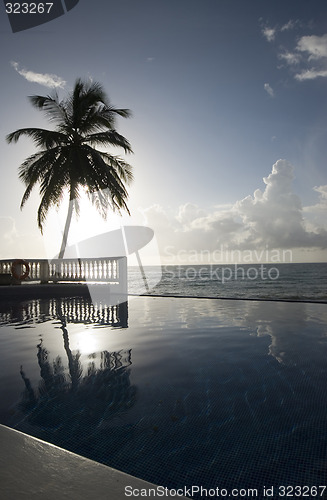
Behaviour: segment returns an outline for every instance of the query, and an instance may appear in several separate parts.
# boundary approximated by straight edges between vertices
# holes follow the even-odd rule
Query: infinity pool
[[[264,487],[284,485],[326,485],[327,476],[327,305],[313,304],[146,297],[136,297],[123,305],[110,308],[93,306],[86,298],[38,300],[3,304],[0,311],[1,360],[0,371],[0,422],[84,456],[157,484],[173,488],[196,485],[206,488],[257,488],[260,499]]]

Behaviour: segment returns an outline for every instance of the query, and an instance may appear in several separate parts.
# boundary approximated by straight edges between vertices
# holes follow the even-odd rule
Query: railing
[[[92,258],[70,259],[56,259],[49,261],[45,259],[26,259],[29,269],[28,277],[24,281],[28,282],[39,281],[42,283],[57,282],[69,282],[108,283],[114,286],[116,292],[126,292],[127,288],[127,257],[113,257],[111,258]],[[0,260],[0,274],[12,274],[12,266],[14,259]],[[16,272],[20,275],[19,266],[24,273],[26,267],[22,264],[17,264]]]
[[[112,305],[108,305],[104,303],[94,304],[86,298],[80,297],[66,297],[63,299],[59,298],[43,299],[35,299],[24,302],[17,308],[0,308],[0,326],[7,324],[24,325],[46,322],[52,319],[63,319],[68,323],[78,323],[91,324],[110,325],[115,327],[128,328],[128,308],[127,301]]]

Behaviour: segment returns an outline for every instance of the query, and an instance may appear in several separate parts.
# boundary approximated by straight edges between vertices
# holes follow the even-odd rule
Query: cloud
[[[308,213],[318,213],[325,215],[327,211],[327,185],[323,185],[321,186],[316,186],[312,189],[315,191],[319,194],[319,199],[317,204],[305,207],[304,206],[304,211]]]
[[[11,61],[12,67],[22,76],[27,80],[34,83],[37,83],[44,86],[52,88],[61,87],[59,88],[64,88],[66,82],[60,77],[56,75],[52,74],[46,74],[36,73],[32,71],[24,69],[19,69],[19,65],[17,62]]]
[[[301,25],[300,21],[291,19],[286,23],[284,24],[280,27],[277,26],[273,28],[266,25],[267,26],[262,26],[261,31],[263,35],[266,39],[269,42],[273,42],[276,38],[279,32],[289,31],[293,29],[297,26]],[[261,25],[262,23],[262,19],[260,19]]]
[[[314,35],[301,37],[297,44],[296,49],[301,52],[307,52],[309,55],[309,60],[315,60],[323,58],[327,58],[327,34],[319,37]]]
[[[297,42],[293,41],[293,48],[288,48],[284,46],[279,46],[277,56],[288,68],[291,72],[294,78],[298,81],[313,80],[317,78],[327,78],[327,33],[320,36],[316,35],[305,35],[300,37]],[[267,41],[272,42],[276,40],[278,34],[292,30],[304,26],[299,20],[290,20],[280,27],[276,26],[272,28],[266,25],[264,27],[262,19],[260,19],[261,31]],[[269,88],[265,85],[265,89],[269,93]],[[282,68],[285,65],[279,65],[278,68]],[[298,65],[297,71],[293,68]],[[313,67],[313,62],[315,63]],[[289,44],[289,35],[288,42]]]
[[[300,63],[301,59],[301,55],[293,52],[286,51],[282,53],[281,53],[278,55],[279,59],[283,60],[289,65],[296,65]]]
[[[270,97],[274,97],[275,93],[274,95],[274,90],[272,88],[269,84],[270,83],[265,83],[264,86],[264,90],[268,93]]]
[[[327,70],[323,70],[309,69],[310,70],[305,70],[300,73],[296,74],[295,77],[298,81],[311,80],[315,79],[319,77],[323,77],[323,78],[327,77]]]
[[[280,32],[287,31],[294,29],[300,22],[297,20],[293,20],[291,19],[280,28]]]
[[[162,256],[176,254],[182,250],[186,252],[213,252],[223,245],[240,251],[265,249],[322,249],[327,248],[327,238],[326,223],[322,224],[320,219],[312,217],[310,212],[327,211],[327,186],[314,187],[314,190],[319,194],[320,200],[318,204],[303,209],[301,200],[293,191],[294,168],[287,160],[278,160],[272,167],[271,173],[262,179],[266,187],[262,190],[257,188],[253,194],[235,202],[232,206],[227,205],[218,209],[204,210],[195,204],[187,203],[179,207],[178,211],[165,211],[163,207],[155,205],[143,211],[144,222],[155,230]]]
[[[193,223],[193,221],[198,220],[206,216],[206,212],[198,207],[197,205],[189,203],[188,203],[178,208],[180,209],[176,218],[181,224],[185,226],[189,225]]]
[[[318,67],[305,68],[301,71],[295,74],[295,79],[299,81],[312,80],[319,78],[327,78],[327,34],[320,36],[313,35],[301,37],[297,44],[296,49],[299,52],[306,58],[306,64],[315,61]]]
[[[278,58],[285,62],[290,68],[301,64],[301,69],[293,73],[295,79],[299,81],[312,80],[320,77],[325,78],[327,77],[327,34],[320,36],[313,35],[309,36],[302,36],[298,41],[293,52],[286,49],[278,55]],[[311,65],[313,61],[316,63],[315,67]]]
[[[267,39],[268,42],[271,42],[275,39],[277,31],[276,28],[267,27],[266,25],[266,27],[262,28],[262,32],[263,36]]]
[[[320,186],[316,186],[312,189],[318,193],[318,202],[313,205],[303,207],[303,211],[305,218],[305,223],[306,229],[318,234],[322,232],[326,224],[327,200],[327,185]]]
[[[325,205],[326,208],[327,204],[327,185],[322,185],[324,186],[315,186],[313,189],[320,194],[321,198],[324,201]]]
[[[266,185],[264,192],[257,188],[252,197],[251,195],[236,203],[236,207],[245,227],[247,228],[248,234],[244,240],[242,245],[266,244],[270,247],[278,247],[285,248],[307,246],[313,245],[312,236],[306,233],[303,222],[302,206],[300,198],[292,192],[292,184],[294,177],[294,168],[290,163],[285,160],[279,160],[272,166],[272,171],[268,176],[262,179]],[[323,243],[317,240],[316,244]]]

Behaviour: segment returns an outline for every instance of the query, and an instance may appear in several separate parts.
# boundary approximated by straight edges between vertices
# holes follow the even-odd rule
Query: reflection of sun
[[[97,351],[99,348],[98,343],[94,335],[93,335],[89,332],[82,332],[78,337],[76,347],[79,352],[83,355],[87,355]]]

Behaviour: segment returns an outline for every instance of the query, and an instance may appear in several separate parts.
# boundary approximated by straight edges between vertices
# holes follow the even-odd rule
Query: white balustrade
[[[60,259],[49,260],[43,259],[25,259],[29,267],[28,277],[24,281],[29,282],[38,281],[43,283],[56,282],[92,282],[109,283],[116,286],[126,291],[127,281],[127,258],[123,257],[103,258]],[[11,268],[15,259],[8,259],[4,260],[0,260],[0,274],[12,274]],[[25,267],[21,264],[24,273]],[[18,273],[20,272],[18,265]]]
[[[111,305],[107,305],[104,303],[94,304],[87,299],[80,297],[73,297],[69,298],[65,297],[64,299],[35,299],[27,301],[21,305],[18,309],[15,308],[5,312],[0,311],[0,325],[14,322],[21,325],[26,324],[45,322],[51,319],[63,319],[68,323],[100,324],[117,326],[118,327],[127,328],[128,324],[128,307],[127,302]]]

